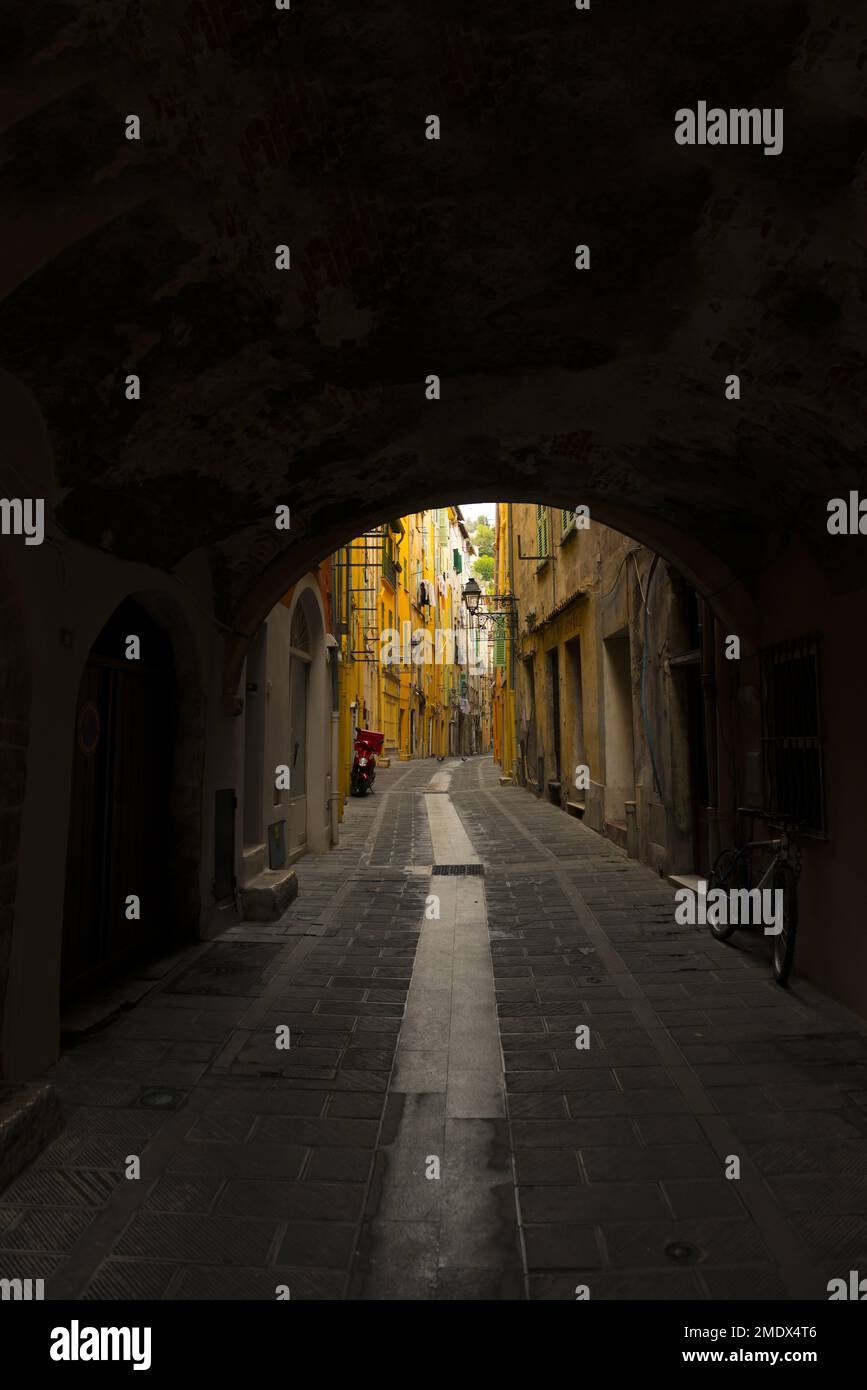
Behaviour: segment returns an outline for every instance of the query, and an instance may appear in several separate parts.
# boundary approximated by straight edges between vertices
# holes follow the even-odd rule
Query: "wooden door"
[[[110,977],[138,956],[159,951],[171,938],[171,852],[170,789],[177,700],[169,640],[141,606],[128,599],[119,607],[94,644],[82,676],[77,707],[68,849],[62,960],[62,987],[65,995]],[[131,634],[140,638],[140,659],[126,659],[126,640]],[[138,920],[126,900],[134,895],[141,902]]]

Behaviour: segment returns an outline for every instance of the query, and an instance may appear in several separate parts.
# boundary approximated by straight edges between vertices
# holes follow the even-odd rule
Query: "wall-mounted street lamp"
[[[471,618],[475,618],[480,627],[486,627],[500,617],[506,617],[511,634],[517,627],[517,597],[513,594],[485,594],[475,578],[471,577],[462,590],[463,601]],[[484,607],[479,606],[484,599]]]
[[[482,592],[477,580],[472,576],[463,589],[463,600],[471,616],[475,616],[477,613]]]

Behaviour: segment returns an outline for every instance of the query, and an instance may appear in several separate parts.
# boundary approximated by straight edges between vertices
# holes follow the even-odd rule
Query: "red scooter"
[[[354,744],[355,756],[351,774],[350,791],[352,795],[364,795],[372,791],[372,785],[375,779],[376,761],[375,754],[381,754],[384,741],[384,733],[357,728]]]

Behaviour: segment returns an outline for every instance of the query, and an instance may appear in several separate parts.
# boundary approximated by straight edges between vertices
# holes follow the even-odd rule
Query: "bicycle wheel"
[[[736,849],[725,849],[717,858],[708,883],[708,892],[716,888],[721,888],[727,892],[745,885],[745,867],[742,852]],[[728,940],[736,929],[736,924],[727,923],[709,923],[711,932],[716,939],[722,941]]]
[[[773,966],[775,979],[782,985],[786,984],[793,964],[798,918],[798,899],[797,878],[790,864],[782,863],[775,867],[772,880],[773,888],[781,890],[783,895],[783,921],[782,930],[774,937],[773,952]]]

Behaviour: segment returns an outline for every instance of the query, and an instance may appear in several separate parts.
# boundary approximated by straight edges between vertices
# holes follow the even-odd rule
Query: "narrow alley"
[[[48,1299],[548,1299],[825,1299],[827,1282],[867,1258],[867,1030],[855,1016],[798,978],[786,991],[772,981],[765,944],[718,944],[706,929],[674,924],[674,888],[613,843],[522,787],[503,785],[491,757],[416,760],[381,770],[374,795],[349,801],[338,847],[297,861],[300,894],[277,923],[242,923],[170,956],[139,977],[140,998],[94,1028],[81,1011],[78,1036],[49,1074],[67,1118],[61,1135],[0,1195],[0,1277],[45,1278]],[[725,1178],[733,1156],[741,1160],[739,1181]],[[141,1181],[123,1180],[137,1158]],[[584,1025],[590,1045],[575,1045]]]

